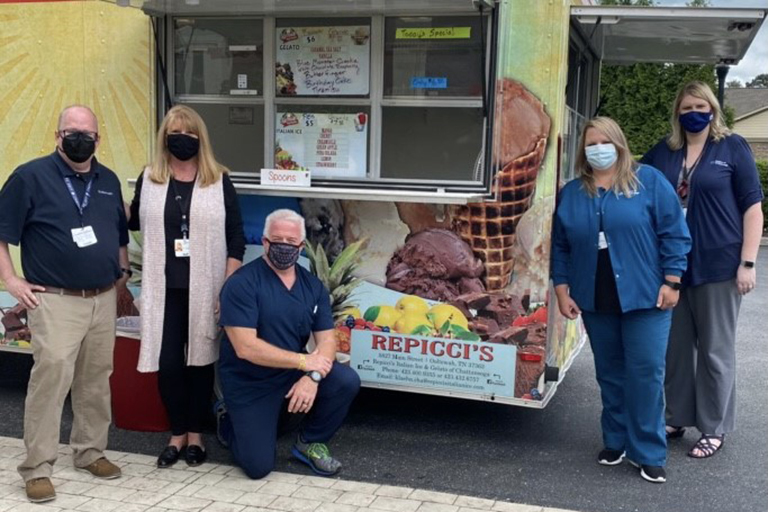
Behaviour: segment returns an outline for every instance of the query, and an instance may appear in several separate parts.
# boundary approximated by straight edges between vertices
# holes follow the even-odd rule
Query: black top
[[[171,289],[189,289],[190,262],[188,257],[175,257],[174,240],[182,238],[182,208],[186,213],[188,218],[192,195],[194,188],[194,182],[186,182],[174,180],[169,184],[165,203],[164,220],[164,226],[166,242],[166,266],[165,270],[166,288]],[[242,261],[245,250],[245,240],[237,195],[236,191],[228,175],[223,174],[223,189],[225,212],[225,231],[228,257]],[[137,180],[134,197],[130,207],[131,216],[127,227],[134,232],[140,230],[140,219],[139,214],[140,206],[141,188],[143,181],[143,172]],[[190,233],[194,229],[194,225],[189,224]],[[175,200],[177,194],[182,197],[180,201]]]
[[[599,313],[607,313],[620,314],[622,311],[609,250],[607,247],[598,250],[597,268],[595,275],[595,311]],[[599,232],[603,232],[603,215],[599,215]],[[599,191],[601,195],[611,193],[600,187]]]
[[[26,279],[35,284],[74,289],[91,289],[105,287],[115,282],[121,275],[119,260],[119,247],[128,245],[128,235],[119,179],[113,172],[93,158],[90,172],[82,174],[76,172],[55,152],[47,156],[33,160],[18,167],[10,176],[0,191],[0,240],[21,247],[22,268]],[[91,226],[98,241],[94,244],[80,249],[73,239],[72,229]],[[88,182],[94,179],[90,192],[90,198],[82,218],[64,179],[68,178],[79,203],[83,203]]]

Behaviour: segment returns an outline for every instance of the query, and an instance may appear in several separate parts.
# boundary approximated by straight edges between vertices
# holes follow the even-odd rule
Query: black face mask
[[[298,246],[286,243],[282,243],[270,242],[267,255],[272,264],[279,270],[285,270],[296,264],[298,260],[301,248]]]
[[[198,155],[200,142],[199,139],[186,134],[175,133],[167,135],[167,144],[169,152],[178,159],[182,161],[186,161]]]
[[[96,141],[84,133],[80,132],[73,132],[62,138],[62,150],[67,157],[73,162],[78,163],[82,163],[86,161],[95,153]]]

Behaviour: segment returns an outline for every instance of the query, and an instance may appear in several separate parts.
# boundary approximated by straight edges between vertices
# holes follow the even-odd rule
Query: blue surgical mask
[[[606,143],[604,144],[597,144],[585,147],[585,155],[588,162],[593,169],[599,171],[606,170],[612,166],[617,161],[618,155],[615,145],[611,143]]]
[[[701,112],[693,111],[680,115],[679,118],[680,122],[684,130],[690,133],[698,133],[704,130],[709,125],[713,118],[712,112]]]

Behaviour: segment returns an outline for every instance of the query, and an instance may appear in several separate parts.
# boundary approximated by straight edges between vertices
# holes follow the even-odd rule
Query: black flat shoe
[[[168,444],[162,452],[158,458],[157,463],[157,468],[168,468],[174,465],[178,461],[181,456],[182,452],[184,451],[184,447],[180,450],[174,446]]]
[[[207,452],[201,447],[197,445],[189,445],[187,448],[185,458],[186,461],[189,466],[198,466],[204,463],[207,459]]]
[[[668,440],[673,439],[681,438],[684,436],[686,429],[685,427],[677,427],[668,425],[665,427],[666,433],[666,437]]]

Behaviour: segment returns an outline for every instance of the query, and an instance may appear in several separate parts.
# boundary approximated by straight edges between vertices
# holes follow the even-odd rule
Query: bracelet
[[[675,282],[665,279],[663,283],[663,284],[676,291],[680,290],[682,286],[680,282]]]
[[[299,354],[299,361],[298,370],[303,371],[307,370],[306,369],[306,355],[304,354]]]

